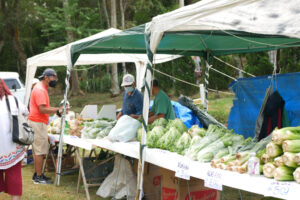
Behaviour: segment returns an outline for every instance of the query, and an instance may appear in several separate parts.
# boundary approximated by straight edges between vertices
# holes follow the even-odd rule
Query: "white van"
[[[6,84],[14,96],[16,96],[20,101],[24,103],[25,97],[25,89],[24,84],[20,81],[19,76],[20,75],[16,72],[0,72],[0,78],[3,79]]]

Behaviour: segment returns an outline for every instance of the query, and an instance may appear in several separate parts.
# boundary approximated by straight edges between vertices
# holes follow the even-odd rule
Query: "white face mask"
[[[125,89],[126,93],[133,92],[134,88],[130,86],[129,87],[125,87]]]

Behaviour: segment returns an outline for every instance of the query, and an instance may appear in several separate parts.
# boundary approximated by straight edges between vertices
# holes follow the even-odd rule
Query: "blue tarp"
[[[176,118],[177,118],[181,119],[188,129],[194,125],[198,125],[199,127],[203,127],[203,126],[200,122],[196,115],[192,112],[192,110],[184,106],[177,102],[171,101],[175,114]],[[150,110],[153,104],[153,101],[151,101],[150,104]]]
[[[265,94],[267,88],[273,83],[273,88],[276,89],[276,85],[279,93],[285,101],[285,108],[287,112],[290,122],[291,126],[300,126],[300,73],[290,73],[288,74],[282,74],[275,76],[278,78],[272,80],[272,76],[263,76],[252,78],[245,78],[239,79],[231,84],[229,87],[232,89],[235,94],[235,97],[233,101],[233,106],[231,109],[228,121],[228,129],[233,129],[235,133],[243,135],[246,137],[254,137],[254,131],[256,122]]]

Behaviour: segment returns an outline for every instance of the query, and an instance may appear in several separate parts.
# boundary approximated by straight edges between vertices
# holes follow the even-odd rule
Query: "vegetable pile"
[[[106,137],[114,126],[115,126],[116,122],[116,120],[104,119],[100,119],[89,122],[84,122],[84,127],[81,131],[82,135],[82,138],[89,139],[100,139]]]
[[[66,134],[73,135],[74,135],[78,137],[82,136],[80,131],[84,127],[80,125],[82,124],[82,119],[76,118],[75,117],[75,113],[72,111],[70,111],[69,114],[66,115],[66,125],[64,130]],[[61,132],[61,118],[54,116],[54,118],[50,123],[47,128],[48,128],[48,133],[55,134],[60,134]]]
[[[300,183],[300,126],[298,127],[288,127],[280,129],[275,129],[272,133],[272,141],[267,145],[266,149],[266,153],[262,155],[262,162],[264,162],[263,171],[264,176],[280,181],[291,181],[296,180],[296,182]]]
[[[249,138],[245,140],[240,140],[241,143],[234,144],[231,148],[232,150],[226,155],[220,158],[216,157],[210,163],[212,167],[217,168],[233,171],[241,173],[246,173],[247,171],[248,165],[248,161],[250,157],[251,152],[255,152],[258,157],[262,157],[260,156],[265,153],[265,149],[267,144],[271,141],[271,136],[269,136],[256,143],[252,138]],[[262,164],[260,167],[260,171],[262,171]]]
[[[276,129],[268,136],[258,142],[251,138],[244,139],[243,136],[235,134],[231,131],[216,125],[210,124],[207,130],[200,128],[196,125],[192,127],[188,130],[180,119],[167,121],[164,119],[157,119],[152,125],[148,127],[147,140],[147,146],[150,148],[158,148],[168,150],[188,157],[193,160],[201,162],[210,162],[211,167],[243,173],[246,173],[248,169],[248,162],[251,154],[254,152],[260,161],[260,173],[269,178],[273,178],[278,181],[295,181],[300,184],[300,127],[288,127],[280,129]],[[142,129],[138,129],[138,140],[141,133]]]
[[[196,125],[193,126],[188,130],[184,124],[181,119],[176,119],[167,121],[167,120],[163,118],[158,118],[160,119],[155,120],[152,125],[148,126],[148,132],[146,137],[147,139],[147,146],[150,148],[158,148],[168,150],[172,152],[176,152],[179,154],[184,155],[189,146],[193,143],[200,141],[201,138],[207,134],[204,128],[200,128]],[[142,127],[137,131],[138,139],[139,141],[142,131]]]

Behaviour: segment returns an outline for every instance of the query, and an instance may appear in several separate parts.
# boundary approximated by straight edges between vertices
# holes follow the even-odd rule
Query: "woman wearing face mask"
[[[124,75],[123,80],[121,86],[124,87],[123,99],[123,103],[122,110],[118,113],[117,118],[118,119],[123,115],[128,115],[136,119],[140,116],[142,115],[143,105],[143,96],[140,91],[135,88],[135,83],[133,75],[129,74],[125,74],[127,75]]]
[[[57,76],[56,72],[52,69],[47,68],[39,78],[41,81],[36,84],[32,91],[30,99],[30,112],[28,117],[29,121],[29,125],[33,128],[35,133],[34,136],[34,141],[32,145],[33,146],[34,162],[34,167],[35,171],[33,176],[33,180],[35,184],[48,184],[52,183],[49,178],[42,174],[42,169],[44,156],[48,154],[49,148],[48,136],[47,127],[49,120],[49,115],[55,113],[60,115],[62,108],[56,107],[50,107],[50,103],[48,93],[48,87],[55,87],[57,80]]]

